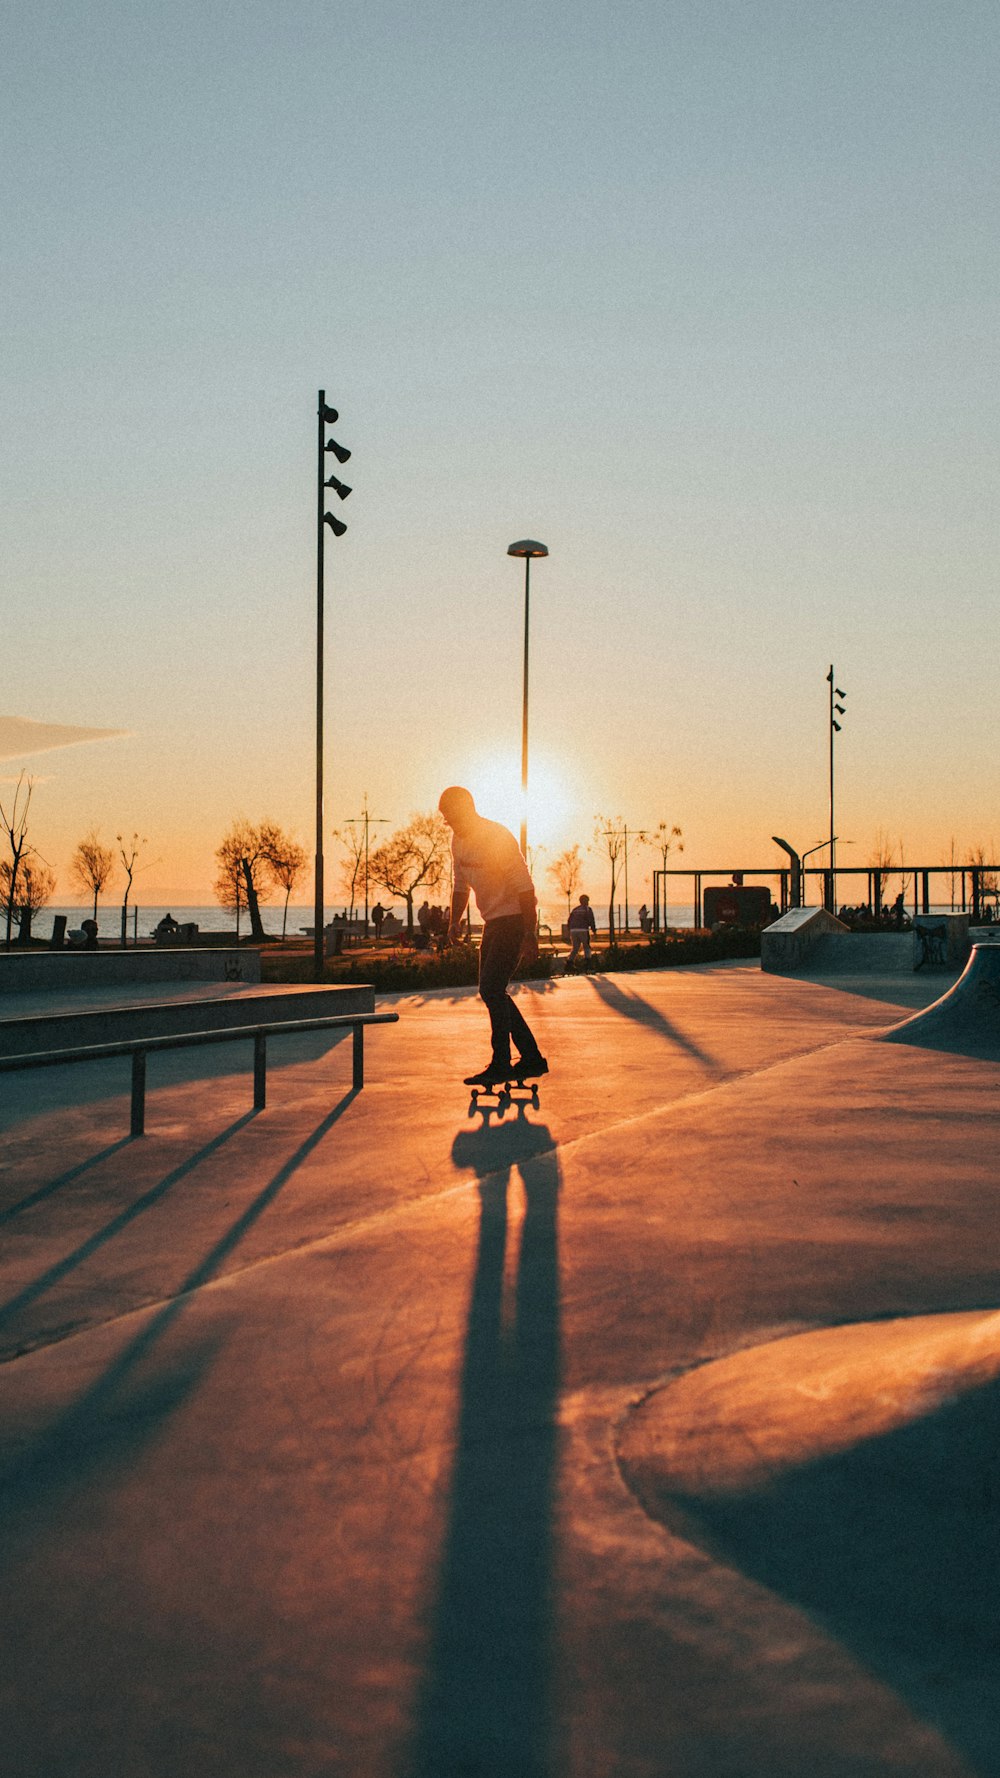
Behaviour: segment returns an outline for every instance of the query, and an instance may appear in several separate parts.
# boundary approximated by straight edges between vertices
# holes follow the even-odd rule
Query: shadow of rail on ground
[[[134,1139],[130,1136],[124,1136],[83,1160],[18,1201],[0,1210],[0,1227],[70,1184],[85,1173],[125,1147]]]
[[[247,1232],[358,1095],[353,1087],[299,1146],[185,1277],[175,1293],[146,1318],[101,1374],[40,1431],[24,1439],[11,1426],[6,1429],[7,1447],[0,1446],[0,1552],[8,1563],[58,1515],[70,1494],[132,1462],[158,1430],[162,1420],[195,1392],[224,1340],[224,1319],[200,1339],[179,1339],[170,1355],[158,1350],[182,1315],[194,1291],[211,1282]]]

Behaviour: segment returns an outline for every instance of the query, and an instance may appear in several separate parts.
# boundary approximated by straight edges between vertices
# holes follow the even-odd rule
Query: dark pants
[[[526,1022],[507,989],[517,964],[525,931],[525,921],[521,914],[486,921],[484,926],[479,962],[479,993],[489,1012],[491,1022],[492,1060],[500,1066],[509,1066],[511,1059],[511,1038],[522,1056],[537,1054],[538,1046]]]

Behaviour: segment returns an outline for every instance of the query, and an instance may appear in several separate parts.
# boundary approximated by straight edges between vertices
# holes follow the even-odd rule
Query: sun
[[[527,823],[529,847],[551,847],[564,843],[565,833],[574,815],[574,798],[567,771],[550,756],[540,752],[529,756]],[[469,764],[466,782],[475,799],[479,812],[488,818],[500,821],[518,834],[522,817],[521,772],[520,756],[513,748],[476,756]]]

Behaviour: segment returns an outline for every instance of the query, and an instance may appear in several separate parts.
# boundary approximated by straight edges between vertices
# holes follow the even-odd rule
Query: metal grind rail
[[[352,1028],[352,1088],[359,1091],[364,1085],[364,1026],[398,1022],[399,1015],[393,1012],[326,1015],[316,1018],[265,1023],[209,1031],[120,1040],[102,1044],[81,1045],[0,1058],[0,1072],[84,1062],[93,1062],[130,1054],[132,1059],[130,1135],[143,1135],[145,1127],[146,1059],[148,1053],[218,1043],[253,1039],[254,1110],[265,1108],[267,1037],[319,1032],[325,1029]]]

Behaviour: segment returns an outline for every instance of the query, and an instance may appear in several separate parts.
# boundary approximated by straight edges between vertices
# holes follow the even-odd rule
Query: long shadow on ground
[[[529,1122],[522,1107],[516,1120],[459,1134],[451,1151],[457,1167],[473,1169],[480,1182],[480,1227],[467,1329],[448,1520],[415,1738],[407,1769],[416,1778],[475,1773],[480,1778],[544,1778],[550,1771],[551,1519],[557,1449],[556,1402],[559,1381],[558,1162],[550,1130]],[[504,1292],[505,1268],[513,1240],[508,1201],[514,1171],[524,1186],[524,1212],[513,1292]]]
[[[16,1217],[67,1186],[85,1173],[129,1144],[131,1137],[126,1135],[83,1160],[16,1202],[0,1210],[0,1227]]]
[[[618,984],[601,977],[587,977],[590,986],[604,1003],[623,1016],[645,1026],[712,1072],[720,1074],[723,1070],[718,1061],[634,990],[621,988]]]
[[[26,1308],[32,1304],[155,1205],[177,1184],[220,1148],[255,1115],[251,1111],[235,1121],[210,1142],[188,1157],[132,1203],[118,1213],[71,1252],[49,1267],[34,1280],[0,1306],[0,1332]]]
[[[165,1418],[194,1392],[212,1361],[223,1337],[218,1330],[197,1341],[181,1341],[173,1357],[165,1358],[157,1349],[181,1316],[192,1293],[210,1282],[308,1155],[352,1104],[358,1091],[352,1088],[302,1143],[184,1278],[176,1293],[144,1321],[103,1372],[36,1435],[26,1440],[14,1437],[5,1452],[0,1444],[0,1549],[8,1558],[56,1516],[68,1494],[85,1486],[93,1478],[112,1473],[134,1460]]]

